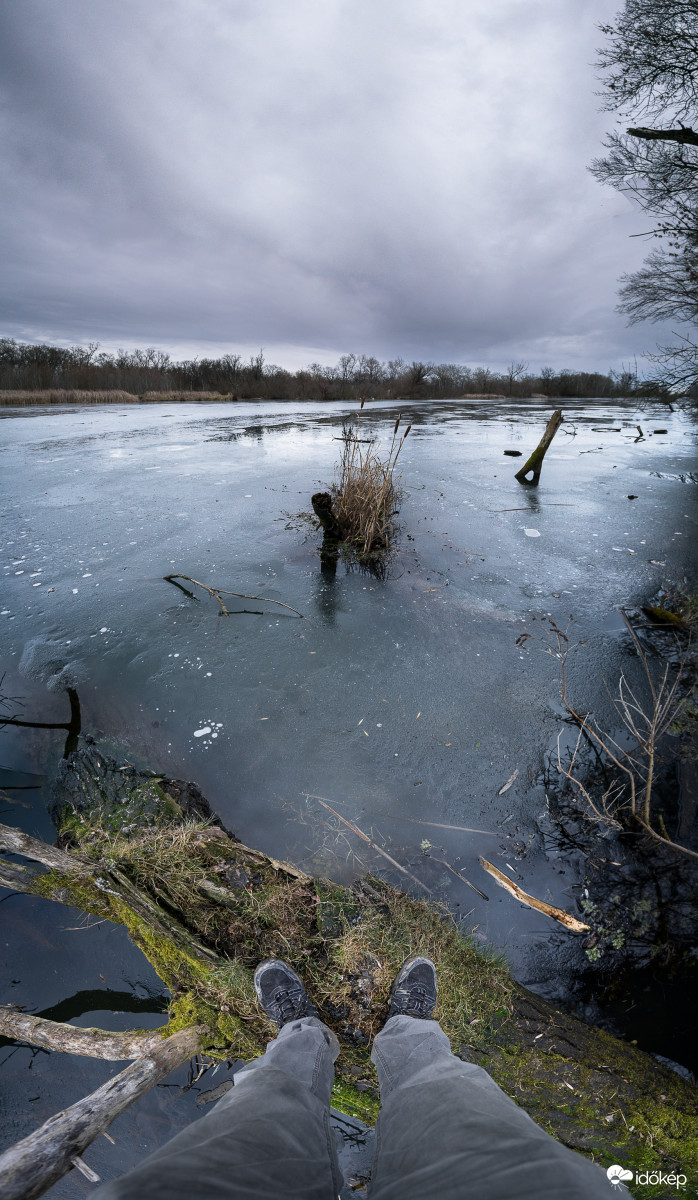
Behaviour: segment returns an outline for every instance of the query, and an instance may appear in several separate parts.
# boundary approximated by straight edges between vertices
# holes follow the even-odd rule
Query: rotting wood
[[[565,911],[538,899],[525,892],[494,865],[482,857],[478,860],[482,866],[494,879],[501,886],[522,903],[554,919],[573,932],[587,932],[590,927]]]
[[[113,1032],[96,1028],[81,1028],[29,1014],[12,1007],[0,1006],[0,1034],[16,1041],[22,1041],[41,1048],[114,1061],[136,1059],[144,1056],[163,1041],[162,1036],[157,1033],[144,1033],[135,1031]]]
[[[44,842],[34,838],[17,828],[0,824],[0,849],[21,855],[60,872],[69,872],[75,875],[92,876],[95,866],[83,860],[77,855],[49,845]]]
[[[140,1058],[95,1091],[45,1122],[41,1127],[0,1156],[0,1200],[35,1200],[72,1168],[75,1159],[127,1108],[150,1090],[182,1062],[201,1050],[200,1029],[192,1027],[162,1039],[146,1056]]]
[[[253,849],[240,842],[236,841],[236,848],[247,856],[267,865],[271,865],[275,871],[280,871],[292,876],[302,882],[307,883],[312,882],[312,877],[290,863],[283,860],[279,860],[261,852]]]
[[[175,580],[180,579],[186,580],[199,587],[217,600],[221,608],[223,615],[227,616],[231,615],[221,596],[230,595],[239,598],[256,600],[265,603],[270,603],[287,609],[303,620],[303,614],[288,604],[269,598],[256,595],[239,593],[228,589],[214,588],[199,581],[188,575],[180,573],[171,573],[163,577],[163,580],[179,587]],[[253,615],[265,615],[262,613],[256,613]],[[245,613],[250,610],[240,610]]]
[[[333,540],[340,541],[344,540],[345,532],[333,511],[332,496],[327,492],[319,492],[312,495],[311,500],[312,507],[325,533]]]
[[[562,409],[556,409],[549,421],[539,444],[522,467],[515,475],[515,479],[522,484],[533,486],[538,484],[544,457],[562,421]],[[527,478],[532,472],[532,479]]]
[[[80,907],[80,899],[71,885],[73,879],[78,886],[82,879],[89,879],[96,892],[90,911],[115,920],[120,919],[112,912],[110,897],[123,903],[137,917],[146,922],[153,932],[169,941],[179,949],[204,962],[215,963],[220,961],[215,952],[206,947],[177,920],[143,892],[138,889],[116,868],[87,863],[78,856],[49,846],[10,827],[0,824],[0,848],[24,855],[57,871],[63,878],[46,892],[47,897],[64,904]],[[43,874],[35,869],[0,860],[0,884],[21,892],[35,894],[41,889]],[[100,892],[105,899],[100,905]]]

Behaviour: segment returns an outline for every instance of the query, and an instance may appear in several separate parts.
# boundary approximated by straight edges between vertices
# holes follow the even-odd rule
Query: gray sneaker
[[[406,961],[396,977],[391,991],[388,1018],[397,1015],[405,1015],[420,1019],[431,1019],[436,1006],[437,994],[436,970],[433,961],[426,957],[416,956]]]
[[[282,959],[268,959],[259,964],[254,972],[254,984],[256,995],[263,1010],[277,1025],[280,1029],[289,1022],[308,1016],[317,1016],[317,1010],[311,1003],[301,979]]]

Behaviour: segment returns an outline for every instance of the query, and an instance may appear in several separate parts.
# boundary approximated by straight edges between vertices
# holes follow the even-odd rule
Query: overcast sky
[[[585,169],[615,118],[598,112],[593,63],[601,37],[596,26],[622,6],[619,0],[281,0],[0,0],[2,281],[0,333],[31,341],[100,342],[108,348],[156,345],[179,356],[265,349],[266,358],[292,368],[347,352],[496,365],[523,358],[532,365],[615,368],[656,343],[656,327],[630,327],[614,311],[618,275],[639,266],[648,244],[630,236],[648,227],[626,199],[596,183]]]

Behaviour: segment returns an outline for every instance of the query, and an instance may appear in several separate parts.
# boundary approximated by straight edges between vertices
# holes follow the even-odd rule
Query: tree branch
[[[672,141],[678,143],[698,146],[698,133],[691,128],[682,126],[678,129],[660,130],[644,127],[628,128],[626,132],[632,136],[647,140]]]
[[[156,1032],[127,1031],[120,1033],[94,1028],[77,1028],[69,1024],[52,1021],[20,1011],[11,1007],[0,1006],[0,1034],[17,1041],[21,1041],[47,1049],[114,1061],[141,1058],[148,1054],[163,1041],[162,1035]]]
[[[87,862],[76,855],[49,845],[24,833],[19,829],[0,824],[0,849],[21,855],[29,859],[43,864],[51,869],[78,875],[93,875],[94,865]]]
[[[0,1200],[35,1200],[73,1167],[75,1161],[100,1133],[104,1132],[121,1113],[179,1065],[201,1050],[200,1029],[191,1027],[160,1041],[145,1057],[140,1058],[91,1094],[51,1118],[37,1130],[0,1156]]]

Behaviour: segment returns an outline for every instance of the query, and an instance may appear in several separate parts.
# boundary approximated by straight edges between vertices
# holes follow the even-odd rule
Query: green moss
[[[90,914],[108,918],[112,918],[112,909],[109,896],[98,889],[96,885],[82,875],[50,870],[35,878],[32,884],[32,894],[50,899],[58,899],[63,903],[69,904]],[[122,923],[118,919],[116,923]]]
[[[655,1080],[656,1100],[647,1094],[647,1064],[644,1055],[627,1047],[623,1055],[624,1091],[619,1090],[619,1078],[609,1066],[608,1071],[552,1053],[542,1053],[533,1048],[500,1050],[488,1055],[475,1056],[507,1094],[525,1109],[534,1120],[559,1140],[599,1162],[605,1167],[617,1162],[635,1171],[680,1170],[693,1178],[698,1177],[698,1127],[695,1104],[690,1112],[681,1110],[687,1097],[677,1076],[675,1085],[669,1076]],[[646,1191],[633,1187],[633,1196],[652,1195],[652,1189]],[[614,1040],[609,1035],[606,1049],[612,1049]],[[598,1031],[589,1028],[590,1038],[594,1039]]]
[[[380,1109],[380,1102],[373,1096],[366,1092],[358,1091],[356,1087],[342,1079],[336,1079],[332,1091],[331,1103],[334,1108],[348,1116],[356,1118],[369,1125],[374,1125]]]

